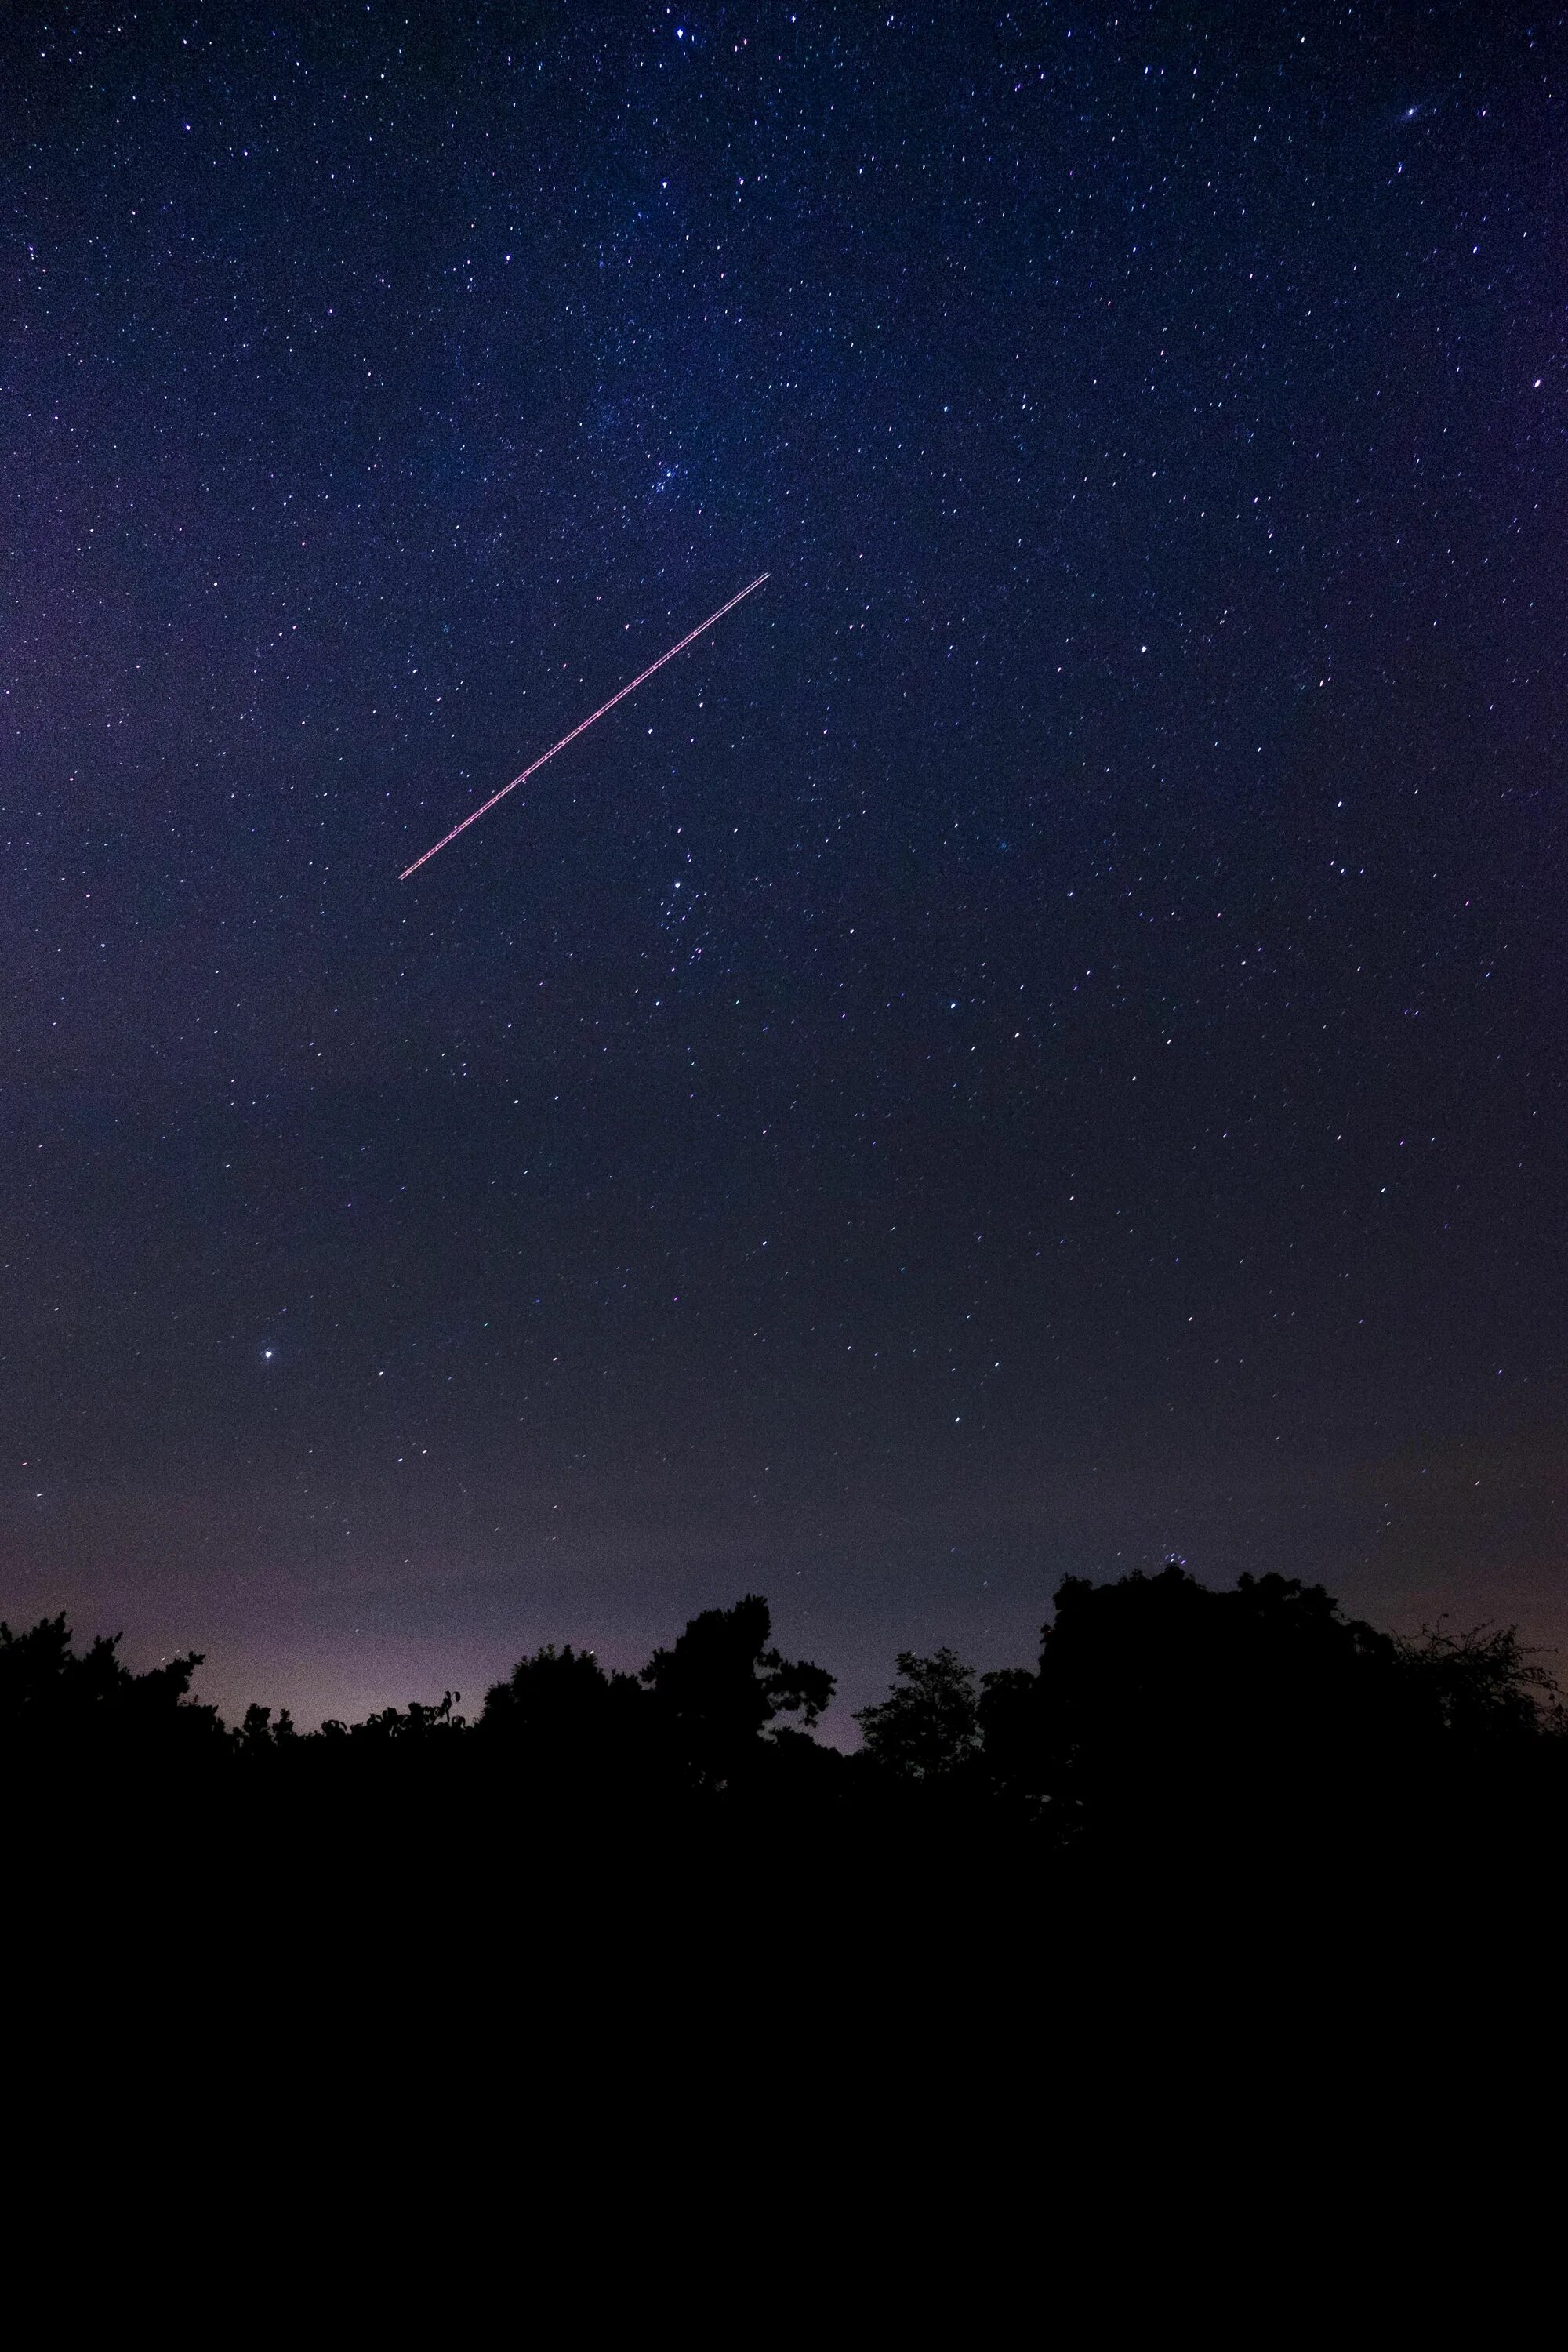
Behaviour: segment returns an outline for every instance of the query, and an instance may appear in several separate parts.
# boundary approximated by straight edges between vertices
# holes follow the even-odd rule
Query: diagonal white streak
[[[740,604],[772,575],[763,572],[657,659],[506,784],[468,814],[401,873],[399,880],[410,877],[520,785]]]

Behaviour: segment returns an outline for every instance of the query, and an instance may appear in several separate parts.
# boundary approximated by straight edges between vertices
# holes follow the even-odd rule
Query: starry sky
[[[1094,8],[187,5],[8,10],[4,29],[4,626],[0,643],[0,1614],[124,1632],[132,1662],[201,1648],[206,1696],[291,1704],[302,1721],[484,1682],[542,1640],[584,1640],[629,1666],[698,1608],[762,1590],[784,1644],[837,1673],[837,1738],[905,1648],[949,1642],[981,1666],[1028,1660],[1056,1582],[1182,1558],[1208,1580],[1279,1567],[1388,1624],[1503,1619],[1563,1643],[1564,1179],[1565,49],[1558,12],[1480,4]],[[400,868],[760,571],[768,584],[407,883]]]

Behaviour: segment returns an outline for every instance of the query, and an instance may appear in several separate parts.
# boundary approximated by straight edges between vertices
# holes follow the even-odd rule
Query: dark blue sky
[[[1386,1622],[1504,1617],[1568,1641],[1563,1528],[1565,206],[1563,24],[1499,5],[943,9],[394,7],[15,10],[1,38],[6,100],[0,1117],[0,1612],[125,1632],[132,1657],[205,1648],[210,1696],[290,1702],[303,1718],[485,1680],[542,1639],[584,1639],[628,1664],[696,1607],[761,1589],[784,1641],[873,1696],[897,1647],[951,1642],[984,1666],[1027,1657],[1057,1580],[1184,1556],[1205,1578],[1281,1566]],[[762,569],[769,585],[406,885],[402,866]]]

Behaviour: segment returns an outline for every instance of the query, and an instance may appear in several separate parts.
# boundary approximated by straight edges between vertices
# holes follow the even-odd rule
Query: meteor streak
[[[763,572],[657,659],[506,784],[458,823],[451,830],[401,873],[399,879],[408,878],[500,802],[728,614],[772,575]]]

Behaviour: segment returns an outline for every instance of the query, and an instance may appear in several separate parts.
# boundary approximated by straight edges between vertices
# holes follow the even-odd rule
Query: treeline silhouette
[[[19,1820],[47,1846],[123,1831],[191,1853],[258,1831],[317,1858],[378,1852],[542,1853],[561,1846],[781,1857],[818,1867],[831,1855],[898,1870],[938,1851],[999,1864],[1020,1889],[1097,1876],[1243,1885],[1282,1874],[1454,1871],[1526,1851],[1544,1864],[1568,1825],[1568,1730],[1554,1685],[1511,1629],[1435,1630],[1404,1640],[1346,1615],[1322,1587],[1269,1573],[1215,1591],[1174,1562],[1102,1586],[1071,1577],[1059,1587],[1036,1664],[979,1675],[951,1650],[901,1654],[886,1698],[859,1711],[860,1749],[845,1755],[811,1737],[835,1690],[823,1667],[780,1654],[762,1597],[700,1613],[636,1675],[606,1671],[589,1651],[548,1647],[522,1659],[468,1717],[456,1693],[305,1733],[258,1704],[233,1728],[191,1696],[198,1654],[133,1673],[107,1637],[78,1652],[63,1615],[0,1637],[0,1759]]]

